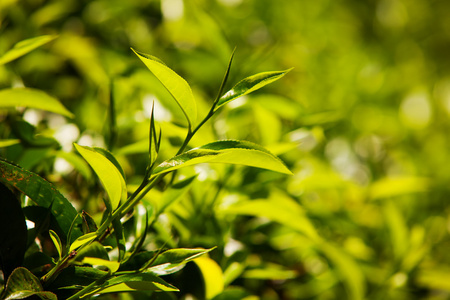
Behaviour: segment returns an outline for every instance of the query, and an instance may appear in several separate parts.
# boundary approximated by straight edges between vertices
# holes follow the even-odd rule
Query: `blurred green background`
[[[163,133],[162,158],[170,158],[184,137],[183,116],[162,87],[129,48],[157,56],[191,84],[202,114],[206,114],[217,92],[233,48],[237,48],[228,86],[257,72],[295,68],[283,79],[227,106],[189,145],[193,147],[219,139],[244,139],[263,145],[282,158],[295,175],[290,177],[256,169],[218,166],[199,166],[183,175],[200,174],[192,189],[155,224],[153,239],[161,242],[172,236],[169,247],[219,247],[210,255],[221,266],[226,290],[219,299],[312,299],[450,299],[450,205],[449,135],[450,131],[450,2],[445,0],[276,0],[147,0],[54,0],[0,0],[0,56],[21,40],[42,35],[59,35],[56,39],[21,58],[0,67],[0,88],[24,86],[42,90],[59,99],[75,116],[73,120],[36,110],[24,110],[24,119],[36,126],[38,133],[55,137],[63,148],[29,148],[18,145],[0,149],[2,155],[58,184],[78,206],[94,213],[100,209],[96,191],[100,187],[89,171],[71,156],[72,142],[111,148],[124,167],[131,187],[141,179],[145,170],[149,115],[152,101],[156,99],[156,119]],[[187,267],[175,281],[185,282],[187,292],[171,296],[187,299],[195,294],[183,273],[195,272]],[[116,107],[116,132],[108,125],[109,96],[114,96]],[[2,138],[10,138],[14,135],[3,126]]]

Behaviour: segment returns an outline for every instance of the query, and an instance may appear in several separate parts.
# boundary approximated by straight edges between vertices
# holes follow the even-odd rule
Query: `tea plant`
[[[2,158],[0,160],[0,185],[2,200],[0,204],[0,261],[5,285],[1,292],[1,299],[21,299],[33,296],[43,299],[78,299],[102,294],[141,291],[151,293],[157,291],[179,291],[176,287],[160,277],[176,272],[188,262],[205,255],[214,249],[190,249],[182,248],[149,250],[147,234],[159,215],[176,199],[171,193],[182,190],[194,180],[196,176],[179,180],[175,175],[178,169],[202,163],[214,163],[237,164],[267,169],[286,174],[291,173],[279,159],[261,146],[243,140],[220,140],[192,149],[188,148],[189,142],[204,124],[224,105],[283,77],[290,70],[260,73],[241,80],[230,90],[224,93],[232,62],[232,56],[217,95],[205,117],[198,118],[195,98],[188,83],[156,57],[132,50],[157,78],[176,102],[187,120],[186,137],[173,157],[162,162],[157,158],[161,152],[161,140],[164,133],[155,125],[154,108],[151,112],[147,164],[144,178],[139,186],[129,194],[123,170],[117,159],[106,149],[75,144],[75,148],[95,172],[105,191],[103,218],[99,224],[85,211],[77,212],[73,205],[57,190],[55,186],[38,175]],[[55,99],[41,91],[27,88],[0,89],[0,108],[5,111],[18,106],[46,110],[69,117],[74,116]],[[1,139],[0,146],[5,147],[17,144],[36,147],[59,147],[54,139],[35,135],[33,126],[24,121],[20,114],[13,112],[4,116],[5,124],[3,129],[11,130],[13,138]],[[0,64],[6,64],[56,37],[45,36],[20,43],[0,59]],[[169,195],[157,209],[147,210],[138,204],[148,192],[158,186],[168,174],[172,174],[172,179],[165,182],[164,192]],[[136,224],[131,230],[125,226],[131,218]],[[27,229],[26,219],[35,222],[34,228]]]

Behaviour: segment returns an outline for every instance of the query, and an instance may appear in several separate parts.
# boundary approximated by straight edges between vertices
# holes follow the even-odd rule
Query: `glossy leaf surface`
[[[0,65],[7,63],[16,59],[47,43],[55,39],[58,36],[50,35],[44,35],[37,37],[28,39],[21,41],[18,43],[1,57],[0,58]]]
[[[96,232],[90,232],[92,233],[88,233],[78,238],[71,244],[69,252],[70,252],[77,249],[82,246],[87,244],[94,240],[97,236]]]
[[[25,268],[20,267],[14,270],[7,282],[6,288],[4,292],[4,300],[17,299],[24,299],[30,297],[34,295],[44,300],[57,300],[56,295],[52,293],[47,291],[43,291],[43,288],[38,278]]]
[[[198,148],[193,149],[164,162],[155,168],[153,175],[165,173],[184,167],[202,163],[221,163],[236,164],[262,168],[286,174],[292,174],[287,168],[282,161],[261,146],[246,141],[228,140],[224,140],[211,143]]]
[[[58,253],[60,260],[62,257],[62,244],[60,239],[58,235],[52,230],[50,230],[49,233],[55,247]]]
[[[267,85],[283,77],[287,73],[292,69],[289,69],[284,71],[266,72],[259,73],[248,77],[244,79],[239,82],[230,90],[223,95],[219,100],[215,110],[228,103],[242,96],[246,95]]]
[[[157,78],[163,85],[176,101],[182,110],[188,121],[191,126],[195,124],[197,116],[197,106],[191,89],[188,83],[175,72],[168,67],[160,60],[156,57],[133,50],[133,51]]]
[[[117,271],[120,265],[120,263],[115,261],[111,261],[99,258],[93,257],[85,257],[82,261],[82,263],[93,265],[98,265],[107,267],[113,273]]]
[[[1,159],[0,160],[0,182],[13,186],[21,192],[26,195],[34,202],[38,205],[45,208],[51,208],[51,212],[58,224],[64,236],[63,240],[65,240],[70,229],[72,222],[78,214],[70,202],[50,183],[38,175],[23,169],[18,166]],[[81,235],[81,231],[77,228],[74,228],[72,236],[77,237]]]
[[[14,88],[12,89],[6,89],[0,90],[0,108],[5,108],[24,107],[44,110],[62,115],[71,118],[75,116],[69,111],[55,98],[49,95],[42,91],[34,89],[28,88]]]
[[[107,158],[93,149],[88,147],[75,144],[75,147],[77,150],[89,164],[92,167],[102,183],[108,195],[109,199],[105,202],[107,206],[111,211],[118,207],[122,198],[126,198],[125,182],[120,172],[114,164]]]

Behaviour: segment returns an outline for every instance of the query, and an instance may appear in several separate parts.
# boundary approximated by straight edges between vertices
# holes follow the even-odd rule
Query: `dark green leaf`
[[[27,231],[24,214],[19,201],[13,193],[4,185],[0,182],[0,266],[3,271],[4,276],[6,280],[14,269],[22,265],[27,245]]]
[[[38,278],[25,268],[20,267],[14,270],[9,278],[7,282],[6,288],[4,292],[4,300],[17,299],[24,299],[29,297],[35,295],[44,300],[57,300],[57,297],[53,293],[44,291],[42,286]]]
[[[51,212],[58,224],[62,232],[59,233],[63,241],[66,240],[69,230],[73,221],[77,214],[76,210],[66,198],[60,194],[58,190],[51,184],[36,174],[32,173],[2,159],[0,159],[0,181],[8,185],[13,186],[21,192],[26,195],[38,205],[45,208],[51,208]],[[77,237],[81,235],[81,231],[77,228],[74,228],[72,236]]]
[[[283,163],[282,161],[261,146],[246,141],[228,140],[215,142],[196,148],[174,157],[164,162],[155,168],[152,176],[173,171],[180,168],[201,163],[219,163],[238,164],[262,168],[271,170],[286,174],[292,174]]]
[[[284,71],[266,72],[259,73],[255,75],[247,77],[239,82],[230,90],[222,96],[219,100],[215,110],[228,103],[240,97],[248,94],[263,87],[268,84],[273,82],[283,77],[287,73],[292,69],[289,69]]]
[[[50,137],[35,135],[35,127],[25,121],[21,120],[17,120],[12,122],[11,126],[14,133],[25,145],[33,147],[49,147],[54,146],[59,144],[54,138]]]

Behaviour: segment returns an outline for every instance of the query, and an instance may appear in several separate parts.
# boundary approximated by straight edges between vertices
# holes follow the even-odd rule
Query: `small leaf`
[[[159,59],[153,56],[135,51],[133,48],[132,50],[141,60],[163,85],[175,100],[182,110],[188,121],[191,128],[195,124],[197,116],[197,109],[195,100],[191,88],[187,82],[175,72],[168,67]]]
[[[149,167],[151,167],[157,158],[159,150],[159,142],[156,133],[155,125],[154,120],[154,105],[153,103],[152,107],[150,123],[149,138]]]
[[[6,280],[15,268],[22,265],[27,246],[27,231],[25,217],[21,206],[19,200],[6,186],[0,183],[0,264],[0,268],[2,269],[5,279]]]
[[[8,280],[6,287],[4,291],[4,300],[17,299],[24,299],[29,297],[35,295],[39,297],[44,300],[57,300],[57,296],[50,292],[44,291],[43,292],[43,288],[38,278],[25,268],[20,267],[14,270]]]
[[[120,263],[115,261],[111,261],[99,258],[93,257],[85,257],[82,261],[82,263],[93,265],[98,265],[107,267],[112,273],[116,272],[119,268],[120,267]]]
[[[119,206],[121,199],[126,199],[126,192],[124,179],[120,172],[114,164],[107,158],[101,154],[91,148],[74,144],[77,150],[95,171],[103,185],[108,195],[109,200],[105,200],[105,204],[111,212]]]
[[[228,140],[224,140],[211,143],[191,150],[174,157],[164,162],[156,167],[152,175],[156,175],[173,171],[180,168],[201,163],[220,163],[237,164],[267,169],[286,174],[292,174],[283,163],[282,161],[261,146],[246,141]]]
[[[96,223],[95,222],[95,221],[87,212],[83,210],[81,214],[82,222],[82,229],[84,234],[97,231],[98,228]]]
[[[86,234],[78,238],[71,244],[69,252],[71,252],[86,244],[90,243],[92,241],[97,238],[97,234],[96,232],[93,232]]]
[[[204,280],[205,286],[205,291],[206,299],[211,299],[222,292],[224,288],[224,280],[222,271],[219,265],[213,260],[207,257],[201,257],[194,260],[194,261],[199,268],[202,274]]]
[[[5,108],[24,107],[44,110],[55,113],[72,118],[75,116],[63,106],[57,99],[50,96],[43,91],[29,88],[14,88],[12,89],[6,89],[0,90],[0,108]]]
[[[52,240],[59,255],[59,260],[61,260],[62,256],[62,246],[61,241],[58,235],[52,230],[49,231],[49,232]]]
[[[173,270],[178,270],[177,266],[183,265],[190,261],[195,259],[209,252],[215,248],[207,249],[190,249],[182,248],[180,249],[171,249],[164,252],[157,256],[151,266],[148,270],[154,272],[158,274],[163,275],[171,274]]]
[[[20,140],[18,139],[4,139],[0,140],[0,148],[3,148],[18,144],[20,143]]]
[[[12,49],[5,53],[0,59],[0,66],[14,60],[49,42],[57,38],[57,36],[47,35],[36,37],[21,41],[15,45]]]
[[[18,166],[1,159],[0,160],[0,181],[7,185],[13,186],[28,197],[39,206],[46,208],[51,208],[51,213],[55,218],[62,232],[59,232],[61,237],[65,241],[72,224],[72,221],[77,217],[77,212],[70,202],[50,183],[45,180],[38,175],[23,169]],[[81,235],[81,231],[75,226],[73,232],[73,236],[77,237]]]
[[[222,96],[219,100],[215,110],[228,103],[242,96],[246,95],[267,85],[281,78],[292,69],[289,69],[284,71],[266,72],[259,73],[248,77],[244,79],[239,82],[230,90]]]

